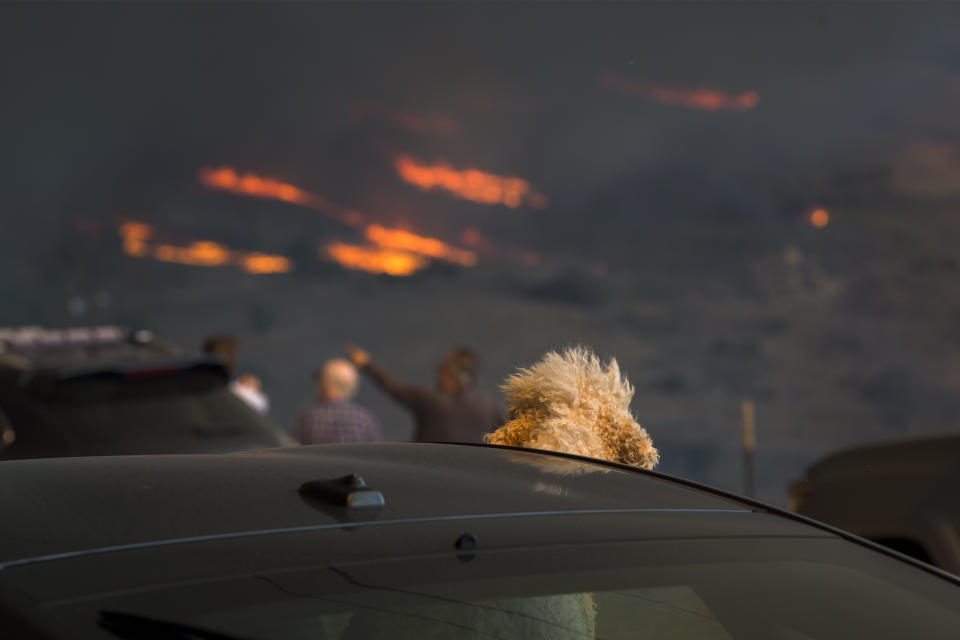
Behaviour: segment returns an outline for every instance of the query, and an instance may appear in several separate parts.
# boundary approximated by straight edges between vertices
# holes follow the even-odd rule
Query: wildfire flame
[[[522,178],[500,176],[488,173],[472,168],[458,170],[445,163],[431,165],[421,164],[409,156],[400,155],[395,158],[395,168],[399,176],[405,181],[416,186],[422,190],[442,189],[460,198],[486,204],[502,204],[512,208],[519,207],[524,201],[536,208],[544,208],[547,203],[546,197],[533,191],[531,184]]]
[[[306,207],[334,217],[351,226],[361,226],[366,218],[359,212],[342,208],[329,201],[324,197],[283,181],[249,172],[241,174],[231,167],[221,167],[219,168],[202,168],[198,173],[199,181],[208,188],[227,191],[235,194],[277,200]]]
[[[601,83],[605,88],[631,95],[639,96],[666,106],[679,106],[697,110],[714,111],[721,110],[746,111],[755,108],[759,103],[759,94],[755,91],[747,91],[736,96],[715,90],[702,88],[694,89],[682,89],[658,87],[634,81],[612,73],[605,73],[601,79]]]
[[[477,257],[474,252],[453,247],[437,239],[421,236],[406,230],[398,229],[389,229],[379,225],[373,224],[367,227],[365,233],[367,239],[380,248],[406,251],[428,257],[441,259],[465,266],[474,266],[477,262]]]
[[[810,212],[808,218],[812,226],[816,228],[824,228],[829,223],[830,219],[829,213],[823,208],[817,208]]]
[[[132,222],[125,222],[119,228],[119,232],[123,242],[123,251],[128,255],[135,257],[147,257],[151,251],[147,241],[153,236],[153,229],[148,225],[142,223]]]
[[[125,222],[118,227],[124,253],[135,258],[151,258],[161,261],[196,266],[210,267],[232,265],[238,266],[248,273],[258,274],[290,272],[293,267],[292,263],[287,257],[261,253],[232,250],[218,243],[210,241],[196,241],[184,246],[170,244],[154,241],[155,231],[152,226],[138,222]]]
[[[474,266],[477,262],[477,253],[452,246],[438,239],[420,235],[408,230],[392,228],[368,222],[367,216],[358,211],[339,207],[316,194],[291,184],[252,173],[241,174],[229,166],[213,169],[202,169],[199,173],[200,181],[208,188],[223,190],[241,195],[281,200],[333,215],[345,224],[362,230],[370,246],[360,246],[337,242],[326,245],[321,252],[323,257],[333,260],[347,268],[401,276],[409,275],[429,265],[434,258],[465,266]],[[240,254],[227,251],[226,257],[216,253],[216,243],[205,243],[201,246],[180,247],[147,244],[153,229],[139,223],[127,223],[127,232],[123,235],[125,251],[130,255],[191,264],[238,264],[251,273],[285,271],[284,257],[261,254]],[[531,191],[525,181],[481,174],[497,180],[517,180],[507,184],[508,189],[497,187],[513,201],[515,191],[517,202],[525,196],[536,202],[544,197]]]
[[[213,169],[200,169],[199,176],[201,183],[212,189],[220,189],[243,195],[248,195],[271,199],[275,199],[307,206],[313,206],[316,199],[314,195],[293,185],[269,178],[262,177],[252,173],[238,174],[234,169],[227,167]]]
[[[362,102],[352,106],[350,110],[351,119],[355,121],[370,119],[379,119],[397,128],[411,132],[421,134],[456,135],[460,130],[460,124],[455,120],[439,116],[433,116],[419,115],[408,112],[390,109],[384,106],[371,102]]]
[[[439,259],[464,266],[475,266],[478,258],[474,252],[454,247],[435,238],[425,237],[404,229],[389,228],[376,224],[370,224],[365,229],[365,236],[370,244],[366,246],[354,245],[341,242],[334,242],[327,245],[321,250],[321,255],[336,262],[345,268],[356,269],[395,276],[408,276],[429,266],[432,259]]]
[[[381,273],[393,276],[408,276],[428,266],[430,262],[426,257],[402,251],[377,247],[367,247],[337,242],[333,242],[324,247],[323,253],[328,257],[344,267],[376,273]]]

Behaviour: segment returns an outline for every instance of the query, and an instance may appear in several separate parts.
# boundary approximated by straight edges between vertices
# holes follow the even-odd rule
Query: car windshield
[[[216,438],[229,438],[232,447],[245,444],[244,435],[263,438],[265,447],[276,443],[263,436],[272,428],[266,420],[247,406],[230,391],[223,376],[215,372],[186,370],[173,372],[161,371],[151,376],[126,376],[114,374],[90,375],[57,383],[52,393],[38,398],[38,407],[66,438],[82,443],[84,447],[95,450],[99,447],[115,451],[117,446],[149,447],[150,451],[173,451],[190,442],[207,442],[208,449],[216,449]]]
[[[121,611],[249,638],[354,640],[359,638],[422,639],[434,638],[613,639],[784,640],[954,638],[960,625],[960,608],[955,585],[837,539],[785,539],[723,540],[699,539],[527,548],[455,557],[449,554],[390,560],[360,560],[334,566],[289,568],[221,581],[197,581],[99,598],[86,593],[82,607],[66,612],[70,605],[52,608],[54,613],[64,612],[75,629],[90,625],[98,610]]]

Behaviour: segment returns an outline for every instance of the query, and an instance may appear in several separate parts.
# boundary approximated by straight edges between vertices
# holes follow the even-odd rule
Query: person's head
[[[356,367],[345,359],[338,358],[327,361],[324,365],[315,375],[315,392],[319,398],[329,400],[343,400],[351,398],[355,394],[358,384],[358,377]]]
[[[436,372],[436,384],[438,389],[447,393],[459,393],[472,387],[476,383],[477,365],[477,359],[475,354],[472,350],[464,348],[456,348],[446,353],[438,365]]]
[[[222,334],[209,336],[202,344],[202,351],[207,354],[216,356],[225,361],[229,373],[232,376],[236,369],[238,342],[236,338],[230,335]]]

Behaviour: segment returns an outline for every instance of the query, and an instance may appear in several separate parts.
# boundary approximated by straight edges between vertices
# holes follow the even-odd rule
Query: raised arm
[[[431,391],[419,385],[411,384],[397,377],[382,367],[373,363],[368,352],[354,345],[346,345],[346,350],[350,359],[357,368],[365,373],[374,383],[395,400],[413,410],[418,411],[423,405]]]

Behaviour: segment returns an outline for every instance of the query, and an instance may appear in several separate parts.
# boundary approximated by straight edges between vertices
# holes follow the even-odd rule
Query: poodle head
[[[551,352],[529,369],[521,369],[507,380],[503,387],[513,419],[483,439],[488,443],[536,448],[587,456],[649,469],[655,467],[659,457],[648,434],[630,413],[629,406],[634,390],[613,359],[604,365],[593,352],[583,347],[573,347],[560,352]]]

